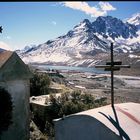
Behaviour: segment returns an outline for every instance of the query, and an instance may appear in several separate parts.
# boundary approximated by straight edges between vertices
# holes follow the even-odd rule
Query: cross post
[[[113,56],[113,43],[111,43],[111,104],[113,108],[114,102],[114,81],[113,83],[114,79],[114,73],[113,68],[114,66],[113,61],[114,63]]]
[[[111,71],[111,106],[114,107],[114,71],[117,71],[121,69],[119,68],[130,68],[130,66],[128,65],[122,65],[122,62],[120,61],[115,61],[114,63],[113,52],[113,43],[111,43],[111,47],[110,48],[111,52],[110,57],[111,55],[111,62],[106,62],[106,65],[95,65],[95,68],[105,68],[105,71]]]

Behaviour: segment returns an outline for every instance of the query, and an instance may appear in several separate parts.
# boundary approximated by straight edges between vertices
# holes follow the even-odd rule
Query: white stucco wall
[[[8,131],[5,131],[2,133],[1,140],[29,140],[29,92],[30,94],[29,81],[27,80],[15,80],[17,81],[0,82],[1,87],[2,86],[11,94],[14,108],[13,109],[13,120],[12,118],[13,124],[9,127]]]

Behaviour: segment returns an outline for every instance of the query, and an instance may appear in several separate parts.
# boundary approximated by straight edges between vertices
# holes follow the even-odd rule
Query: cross
[[[111,49],[110,47],[111,51],[111,62],[106,62],[106,65],[95,65],[95,68],[105,68],[105,71],[111,71],[111,106],[114,107],[114,71],[120,70],[120,68],[130,68],[130,66],[128,65],[122,65],[122,62],[120,61],[114,61],[113,54],[113,43],[111,43]]]

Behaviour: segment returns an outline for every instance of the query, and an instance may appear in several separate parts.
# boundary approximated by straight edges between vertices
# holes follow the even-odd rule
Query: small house
[[[30,86],[29,79],[30,79],[32,75],[27,65],[24,64],[24,63],[16,53],[17,52],[8,51],[1,49],[0,52],[0,95],[1,99],[0,106],[0,139],[3,140],[29,140],[29,104]],[[6,113],[6,109],[8,110]]]

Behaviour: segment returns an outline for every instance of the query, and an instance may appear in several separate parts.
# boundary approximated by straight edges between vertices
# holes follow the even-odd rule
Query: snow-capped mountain
[[[95,22],[92,23],[93,26],[92,26],[94,29],[94,31],[104,36],[105,38],[110,37],[114,40],[115,40],[115,38],[121,37],[125,39],[130,38],[137,37],[136,30],[137,32],[137,30],[136,26],[128,23],[123,23],[120,19],[114,18],[110,16],[105,16],[107,17],[98,17]]]
[[[30,44],[32,45],[25,46],[24,49],[20,50],[16,50],[16,52],[23,55],[33,50],[38,46],[34,45]]]
[[[131,18],[127,19],[127,22],[134,25],[140,29],[140,13],[136,13],[138,14],[134,14]]]
[[[102,53],[106,53],[110,51],[110,42],[114,42],[114,49],[116,52],[125,53],[129,52],[130,53],[140,51],[140,32],[137,26],[138,25],[132,24],[131,25],[131,21],[135,21],[130,19],[126,22],[124,22],[119,19],[109,16],[104,17],[102,16],[103,17],[98,17],[95,21],[91,22],[87,19],[85,19],[77,25],[74,28],[64,35],[57,38],[53,40],[49,40],[45,43],[37,46],[27,47],[23,50],[17,53],[21,56],[21,57],[25,63],[52,63],[64,65],[72,65],[76,66],[83,65],[92,66],[101,61],[102,60],[97,57],[97,55]],[[132,22],[132,23],[136,23],[137,22]]]

